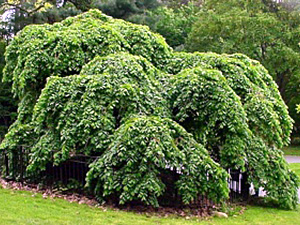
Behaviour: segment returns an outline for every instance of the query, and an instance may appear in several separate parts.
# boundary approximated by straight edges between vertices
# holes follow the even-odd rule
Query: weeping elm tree
[[[298,179],[289,169],[280,149],[288,144],[292,126],[292,120],[272,78],[260,63],[240,54],[230,55],[220,55],[212,53],[176,53],[167,45],[162,37],[153,33],[146,27],[111,18],[96,10],[92,10],[76,17],[66,19],[60,23],[28,26],[13,39],[6,51],[6,66],[4,70],[4,81],[11,84],[14,95],[19,98],[18,118],[10,128],[1,146],[1,151],[5,151],[12,161],[16,156],[19,146],[26,146],[28,152],[27,176],[36,176],[46,169],[47,164],[58,165],[78,155],[97,156],[86,176],[86,185],[99,199],[106,200],[113,196],[122,204],[136,200],[155,206],[160,204],[159,197],[166,193],[166,184],[161,174],[166,171],[176,172],[178,179],[173,183],[174,189],[180,196],[184,204],[188,204],[199,196],[204,194],[216,202],[224,202],[228,197],[228,168],[247,171],[249,175],[248,183],[253,183],[256,188],[263,187],[268,197],[284,208],[296,208]]]

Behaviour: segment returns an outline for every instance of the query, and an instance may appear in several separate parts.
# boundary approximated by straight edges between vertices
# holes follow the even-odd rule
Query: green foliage
[[[162,37],[150,32],[149,28],[135,25],[119,20],[114,20],[110,17],[100,14],[97,10],[93,10],[86,14],[75,17],[66,19],[61,23],[57,23],[52,26],[50,25],[27,26],[18,36],[13,39],[7,49],[6,57],[7,65],[4,71],[4,81],[9,82],[14,81],[12,91],[21,98],[29,90],[39,91],[44,86],[46,78],[52,75],[63,76],[79,73],[83,65],[90,61],[97,55],[106,55],[119,52],[129,52],[129,53],[143,56],[156,66],[163,66],[163,60],[168,58],[170,53],[170,49],[165,43]]]
[[[294,172],[289,169],[289,166],[285,160],[282,151],[274,147],[269,147],[265,145],[262,140],[257,138],[253,138],[250,146],[247,150],[247,154],[249,169],[250,180],[256,188],[261,187],[267,192],[267,196],[266,200],[271,201],[283,208],[296,208],[298,204],[298,190],[293,187],[300,185],[299,184],[299,178]]]
[[[165,117],[169,115],[167,104],[162,95],[163,90],[159,83],[155,80],[155,68],[143,58],[126,54],[116,54],[105,57],[97,57],[83,68],[82,73],[88,75],[81,75],[69,76],[64,78],[54,77],[49,78],[48,82],[41,95],[34,109],[32,122],[35,127],[35,131],[40,138],[33,147],[31,160],[30,170],[40,169],[41,163],[45,169],[45,165],[49,162],[54,161],[55,165],[77,154],[94,155],[98,155],[105,151],[112,140],[112,136],[114,132],[118,127],[135,114],[144,115],[154,115]]]
[[[16,105],[15,101],[12,97],[11,93],[10,92],[10,87],[9,85],[2,82],[2,72],[5,65],[4,54],[6,45],[4,41],[0,40],[0,144],[3,139],[5,134],[7,131],[9,126],[15,118],[16,116]]]
[[[154,31],[162,35],[166,40],[169,45],[174,48],[183,48],[183,46],[189,33],[191,32],[192,26],[197,19],[197,16],[199,12],[200,8],[191,3],[187,5],[182,5],[178,8],[173,9],[165,6],[159,7],[153,10],[149,10],[143,14],[138,14],[131,16],[128,20],[135,23],[144,24],[150,27],[152,31]]]
[[[291,187],[297,186],[298,179],[288,168],[281,151],[277,149],[290,142],[289,138],[292,128],[292,121],[277,89],[276,84],[268,73],[259,63],[239,54],[233,55],[219,55],[212,53],[176,53],[167,68],[170,73],[177,74],[171,78],[171,101],[173,105],[173,113],[174,119],[184,126],[188,131],[192,133],[197,141],[201,143],[210,151],[210,155],[225,168],[237,166],[241,168],[245,166],[255,187],[263,187],[271,199],[277,199],[282,207],[293,208],[297,206],[297,190]],[[199,68],[208,68],[204,70]]]
[[[299,125],[299,120],[294,109],[296,104],[299,100],[298,96],[300,80],[300,60],[298,41],[299,43],[299,15],[287,12],[278,5],[269,1],[238,1],[234,0],[226,1],[220,1],[208,0],[198,17],[198,21],[193,26],[192,31],[189,35],[186,45],[189,51],[200,51],[207,52],[211,51],[222,54],[223,53],[231,54],[237,52],[245,54],[251,58],[258,60],[264,65],[276,82],[282,97],[291,110],[291,114],[296,123],[297,128]]]
[[[52,24],[63,20],[71,16],[75,16],[90,9],[96,8],[101,10],[108,15],[118,18],[123,18],[125,19],[132,15],[144,13],[147,10],[154,9],[162,4],[156,0],[142,0],[138,1],[130,0],[84,0],[86,1],[78,0],[26,0],[28,1],[20,0],[12,0],[8,1],[0,0],[0,15],[3,15],[5,19],[0,21],[0,37],[10,40],[16,34],[26,26],[32,24],[41,24],[48,23]]]
[[[87,179],[90,185],[97,195],[106,197],[115,193],[120,197],[120,203],[123,204],[126,202],[138,199],[150,205],[158,206],[157,198],[163,194],[165,187],[163,181],[159,175],[165,170],[170,170],[178,173],[179,176],[175,183],[176,188],[182,198],[184,203],[188,203],[195,199],[201,194],[207,194],[209,198],[218,202],[228,197],[227,173],[216,164],[209,156],[207,151],[193,139],[192,135],[185,131],[183,127],[169,119],[161,119],[157,117],[138,117],[127,121],[117,130],[109,147],[104,153],[101,158],[92,164]]]
[[[116,199],[122,204],[136,200],[156,206],[160,205],[159,198],[167,192],[165,174],[175,173],[178,178],[171,182],[185,204],[194,200],[199,195],[204,194],[216,202],[222,202],[228,197],[227,176],[227,168],[240,169],[249,173],[251,182],[257,187],[264,187],[269,197],[276,201],[281,207],[296,208],[298,179],[289,169],[279,149],[288,144],[292,126],[292,121],[275,83],[265,68],[258,63],[241,54],[229,55],[219,55],[211,53],[174,53],[161,36],[150,32],[149,28],[114,19],[103,14],[96,9],[53,25],[28,26],[17,35],[7,49],[6,56],[7,64],[4,70],[4,80],[11,83],[14,94],[20,98],[18,118],[11,127],[0,147],[13,157],[21,144],[31,151],[27,173],[35,175],[46,169],[47,163],[57,165],[78,155],[97,156],[97,160],[90,167],[86,181],[90,189],[101,199]]]
[[[276,2],[272,0],[262,0],[264,1],[258,0],[246,0],[242,1],[238,0],[204,0],[204,5],[205,9],[213,10],[218,13],[222,13],[230,11],[239,11],[241,10],[246,11],[251,13],[264,12],[273,12],[278,10],[278,6]]]
[[[143,13],[144,10],[155,8],[159,5],[159,1],[155,0],[142,0],[138,1],[130,0],[113,0],[101,1],[98,0],[94,1],[93,7],[101,10],[106,14],[114,17],[115,18],[128,18],[130,15],[135,14]]]
[[[292,121],[289,116],[287,108],[281,97],[276,84],[266,70],[256,61],[252,60],[245,56],[240,54],[230,55],[220,55],[212,53],[176,53],[166,68],[169,73],[176,74],[185,69],[188,68],[200,67],[210,69],[216,69],[222,72],[222,74],[226,79],[227,83],[234,91],[238,95],[246,113],[248,118],[247,119],[251,130],[261,136],[265,141],[271,145],[276,144],[280,149],[284,145],[288,145],[290,141],[290,135],[292,127]],[[268,129],[272,129],[274,132],[270,133]]]
[[[220,161],[221,165],[225,168],[243,167],[245,162],[245,149],[247,145],[247,138],[249,140],[246,114],[243,109],[238,97],[229,86],[224,76],[219,71],[213,70],[206,70],[196,67],[197,68],[184,70],[171,78],[171,86],[170,95],[172,106],[174,119],[188,129],[194,136],[198,142],[202,143],[210,149],[212,155],[216,154],[215,158]],[[221,149],[217,149],[221,146]]]

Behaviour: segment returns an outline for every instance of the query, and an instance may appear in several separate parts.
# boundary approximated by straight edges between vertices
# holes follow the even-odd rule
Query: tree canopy
[[[106,200],[114,196],[121,204],[135,200],[156,206],[160,204],[159,197],[165,194],[166,188],[162,174],[169,172],[176,173],[177,177],[173,184],[186,205],[203,193],[216,202],[222,202],[227,198],[229,192],[227,182],[229,168],[247,171],[249,175],[248,182],[265,189],[268,197],[284,208],[295,208],[298,201],[297,190],[299,178],[289,169],[280,149],[289,143],[289,139],[292,128],[292,121],[275,83],[265,68],[258,62],[240,54],[228,55],[221,55],[210,53],[175,53],[160,35],[151,32],[148,27],[137,25],[107,16],[96,10],[91,10],[86,13],[65,20],[60,23],[28,26],[19,33],[10,43],[5,54],[7,63],[4,70],[4,81],[12,85],[12,91],[19,99],[18,118],[11,127],[0,147],[12,158],[21,145],[30,150],[27,172],[31,175],[36,175],[45,170],[47,164],[59,165],[77,155],[97,156],[86,176],[87,185],[96,195],[100,199]]]
[[[176,49],[183,49],[188,35],[191,32],[192,26],[197,20],[197,16],[201,8],[193,3],[190,3],[186,5],[179,5],[178,7],[172,8],[165,6],[161,6],[152,10],[148,10],[142,14],[134,14],[127,19],[135,23],[143,24],[149,26],[152,31],[157,32],[163,36],[168,44],[172,47]]]
[[[233,0],[227,1],[220,1],[208,0],[199,14],[198,20],[193,26],[192,30],[189,35],[186,45],[189,51],[210,51],[218,53],[226,53],[230,54],[238,52],[246,55],[261,62],[273,77],[278,85],[281,94],[284,100],[289,107],[292,116],[296,123],[296,127],[299,127],[299,120],[295,110],[296,105],[299,101],[300,68],[299,41],[299,17],[298,13],[289,12],[280,5],[273,1],[237,1]]]

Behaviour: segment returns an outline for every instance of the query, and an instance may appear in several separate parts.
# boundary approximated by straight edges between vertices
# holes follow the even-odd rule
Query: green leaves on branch
[[[156,117],[138,117],[127,121],[114,134],[113,140],[109,147],[99,159],[91,165],[91,169],[87,178],[89,186],[94,190],[97,195],[105,197],[114,194],[120,195],[120,204],[134,200],[140,200],[148,204],[158,206],[157,198],[163,194],[165,187],[164,181],[160,178],[164,170],[170,170],[178,173],[179,177],[175,184],[177,190],[182,198],[184,203],[188,203],[195,199],[202,194],[207,194],[213,200],[218,202],[228,197],[228,188],[226,179],[228,175],[223,169],[210,158],[208,153],[203,146],[194,141],[192,135],[186,132],[184,128],[175,122],[169,119],[163,119]]]
[[[103,56],[120,52],[128,52],[135,55],[141,55],[147,59],[156,66],[161,67],[165,59],[169,58],[170,49],[166,44],[161,36],[151,33],[148,27],[139,26],[120,20],[115,20],[101,13],[97,10],[92,10],[87,13],[71,18],[66,19],[60,23],[56,23],[53,25],[36,25],[28,26],[21,31],[19,35],[15,37],[7,49],[6,56],[7,64],[4,71],[4,81],[13,83],[13,90],[14,94],[22,98],[28,90],[34,90],[39,92],[44,85],[46,78],[53,75],[58,76],[65,76],[79,73],[82,67],[88,62],[98,55]]]
[[[283,208],[295,208],[297,204],[297,188],[299,180],[296,175],[289,170],[282,153],[278,148],[288,144],[292,126],[292,120],[272,78],[268,73],[259,63],[239,54],[233,55],[219,55],[211,53],[177,53],[166,70],[177,75],[171,77],[171,95],[174,119],[182,124],[189,131],[193,133],[195,138],[207,148],[214,159],[221,162],[221,166],[228,167],[241,166],[245,165],[251,180],[256,188],[263,187],[267,192],[268,197],[276,201]],[[200,68],[210,68],[205,70]]]
[[[277,147],[282,148],[283,145],[289,144],[292,125],[292,120],[289,115],[287,108],[281,97],[276,84],[266,70],[256,61],[252,60],[245,56],[240,54],[230,55],[220,55],[212,53],[176,53],[174,57],[167,68],[167,71],[171,73],[176,74],[187,68],[202,67],[200,68],[216,69],[220,71],[226,80],[223,84],[227,84],[238,96],[240,98],[233,101],[240,102],[245,110],[249,127],[255,134],[263,138],[268,143],[271,145],[276,144]]]
[[[256,188],[261,187],[265,190],[267,194],[266,201],[270,201],[270,200],[278,205],[282,208],[290,209],[294,209],[297,207],[299,199],[298,198],[298,190],[294,187],[299,187],[299,178],[294,172],[289,169],[289,165],[285,160],[282,151],[274,147],[270,147],[266,146],[262,139],[257,138],[253,138],[251,145],[247,150],[248,168],[248,172],[250,176],[248,181],[253,183]]]
[[[219,71],[213,70],[204,70],[199,67],[195,67],[197,68],[184,70],[170,79],[171,86],[170,94],[172,105],[174,120],[178,121],[184,127],[193,134],[197,141],[204,144],[211,151],[211,155],[216,155],[215,159],[219,161],[224,168],[244,168],[245,162],[245,151],[249,137],[249,127],[248,129],[246,114],[238,97],[228,84],[227,80]]]
[[[156,115],[162,117],[169,117],[167,104],[166,100],[162,97],[163,90],[159,82],[155,80],[156,76],[155,72],[159,72],[148,62],[144,58],[121,53],[123,54],[116,54],[105,57],[97,57],[83,68],[82,73],[91,75],[75,75],[62,78],[56,77],[50,77],[34,109],[32,122],[35,126],[35,130],[42,138],[44,133],[51,132],[55,136],[60,138],[51,138],[55,143],[49,144],[49,149],[39,142],[33,150],[43,152],[52,151],[54,154],[54,162],[58,164],[77,154],[93,155],[101,154],[107,147],[111,141],[111,136],[118,127],[134,115]],[[58,145],[57,152],[53,151],[52,145]],[[49,139],[41,138],[41,142],[45,141],[49,142]],[[32,160],[38,162],[40,161],[33,156]],[[38,153],[35,157],[39,157]]]

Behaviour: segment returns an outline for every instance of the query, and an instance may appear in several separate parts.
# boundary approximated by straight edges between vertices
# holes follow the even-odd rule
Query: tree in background
[[[201,51],[205,52],[210,51],[220,53],[233,53],[238,52],[243,53],[261,62],[267,68],[278,84],[281,95],[289,107],[291,115],[296,122],[296,128],[300,126],[300,121],[296,115],[295,104],[299,102],[300,68],[299,40],[300,36],[299,24],[300,18],[298,14],[288,12],[279,5],[272,1],[240,1],[236,0],[224,1],[209,0],[205,2],[204,7],[199,15],[198,20],[194,25],[192,31],[189,35],[187,43],[187,50],[192,52],[197,51]]]
[[[172,47],[179,50],[184,48],[184,44],[189,33],[191,32],[192,26],[198,18],[198,14],[200,10],[200,7],[191,2],[186,4],[174,5],[177,7],[171,8],[173,7],[162,6],[155,9],[146,11],[144,14],[138,14],[131,16],[128,20],[132,22],[146,25],[150,27],[152,31],[159,33],[166,38],[167,43]]]
[[[290,11],[298,11],[300,6],[300,1],[298,0],[277,0],[276,2],[282,6]]]
[[[13,36],[27,25],[32,24],[53,23],[64,19],[69,16],[73,16],[79,14],[84,7],[80,4],[75,5],[76,1],[63,1],[59,0],[55,1],[51,0],[32,0],[28,1],[20,0],[14,1],[6,1],[1,4],[1,8],[3,19],[1,23],[2,30],[10,34],[9,37]]]
[[[31,0],[27,1],[23,0],[0,0],[0,11],[1,15],[5,15],[5,20],[1,21],[2,32],[8,32],[13,35],[14,35],[28,24],[33,24],[52,23],[60,21],[70,16],[73,16],[86,11],[92,8],[98,8],[107,14],[116,18],[127,18],[131,15],[144,13],[147,10],[156,8],[160,3],[156,0],[144,0],[140,1],[130,0],[89,0],[85,1],[73,0]]]
[[[135,14],[139,14],[143,13],[147,10],[153,9],[159,6],[159,1],[155,0],[143,0],[139,1],[133,0],[109,0],[103,1],[95,0],[93,3],[93,8],[97,8],[101,10],[108,15],[112,16],[115,18],[121,18],[126,19],[130,16]]]
[[[4,40],[0,40],[0,142],[1,142],[7,132],[8,128],[16,117],[16,108],[17,104],[10,91],[10,85],[6,83],[2,83],[2,72],[5,65],[4,55],[6,44]]]

